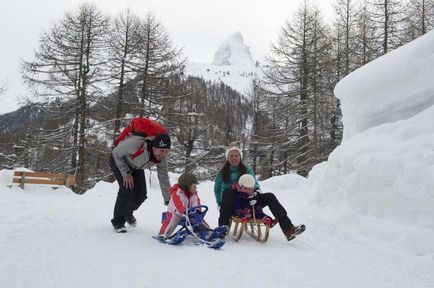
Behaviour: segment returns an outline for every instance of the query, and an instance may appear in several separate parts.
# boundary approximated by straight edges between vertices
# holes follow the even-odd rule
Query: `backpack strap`
[[[131,122],[121,133],[118,137],[114,142],[113,146],[116,147],[121,141],[125,139],[128,134],[132,131],[132,129]]]
[[[138,156],[143,153],[144,153],[144,143],[135,153],[131,154],[130,155],[132,159],[136,158]]]
[[[149,152],[149,160],[156,164],[162,162],[157,160],[152,152],[152,141],[148,139],[146,139],[145,142],[135,153],[131,154],[130,155],[132,159],[136,158],[136,157],[145,152],[146,149]],[[145,147],[146,144],[146,148]]]

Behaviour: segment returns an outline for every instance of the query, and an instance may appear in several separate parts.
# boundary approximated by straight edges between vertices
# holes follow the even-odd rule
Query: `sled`
[[[202,244],[206,245],[208,248],[217,249],[221,248],[226,242],[221,237],[228,231],[223,226],[213,229],[203,230],[197,231],[196,229],[203,223],[205,214],[208,210],[208,207],[204,205],[197,206],[186,209],[185,216],[178,224],[179,229],[174,233],[170,237],[166,238],[159,236],[153,236],[153,238],[159,240],[160,242],[172,245],[179,245],[185,240],[187,236],[191,236]],[[162,222],[164,222],[167,216],[166,212],[162,212]]]
[[[235,242],[239,241],[244,232],[245,232],[250,236],[256,240],[260,242],[264,243],[268,240],[269,236],[269,232],[272,224],[270,218],[266,218],[265,220],[261,219],[256,219],[254,209],[253,210],[253,218],[243,217],[238,217],[234,216],[231,218],[231,222],[230,226],[229,231],[231,231],[232,225],[234,227],[232,233],[230,232],[232,237]]]

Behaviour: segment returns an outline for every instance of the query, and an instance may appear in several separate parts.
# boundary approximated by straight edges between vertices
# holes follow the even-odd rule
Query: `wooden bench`
[[[74,187],[75,183],[75,175],[61,174],[50,173],[40,172],[29,172],[15,171],[14,174],[13,183],[19,183],[20,188],[24,189],[24,184],[38,184],[59,185],[63,185],[69,188]]]

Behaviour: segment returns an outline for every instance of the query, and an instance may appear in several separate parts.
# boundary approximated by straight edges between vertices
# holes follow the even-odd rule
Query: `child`
[[[172,186],[170,190],[171,197],[169,202],[167,211],[166,218],[161,227],[159,232],[159,236],[161,237],[167,238],[171,236],[179,222],[184,216],[185,211],[191,207],[200,206],[200,200],[197,194],[197,187],[198,181],[194,174],[188,173],[183,173],[178,179],[178,183]],[[203,222],[205,228],[209,229],[209,225]]]
[[[253,177],[247,174],[240,177],[239,183],[233,186],[236,190],[234,200],[234,214],[238,217],[242,217],[253,218],[253,212],[256,219],[261,219],[265,221],[268,217],[273,227],[277,222],[263,212],[263,207],[253,198],[255,193],[255,181]]]
[[[255,212],[255,217],[259,219],[265,219],[262,217],[269,217],[262,213],[262,207],[268,206],[271,212],[278,222],[287,240],[289,241],[295,238],[295,236],[303,232],[306,227],[302,224],[295,227],[287,215],[286,211],[273,193],[262,193],[258,190],[255,191],[255,186],[256,180],[251,174],[244,174],[239,178],[238,183],[226,189],[223,193],[222,205],[220,211],[219,225],[226,225],[230,222],[230,217],[234,214],[238,216],[248,216],[251,212],[248,207],[253,205],[258,208]]]

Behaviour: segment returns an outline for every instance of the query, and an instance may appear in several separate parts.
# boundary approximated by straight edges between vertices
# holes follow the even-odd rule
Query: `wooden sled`
[[[244,217],[237,217],[233,216],[231,219],[230,232],[233,226],[234,226],[232,234],[231,234],[234,241],[238,242],[244,232],[245,232],[256,240],[260,242],[264,243],[268,240],[271,223],[271,219],[266,219],[265,221],[261,219],[250,218]]]

